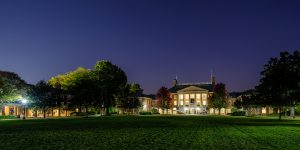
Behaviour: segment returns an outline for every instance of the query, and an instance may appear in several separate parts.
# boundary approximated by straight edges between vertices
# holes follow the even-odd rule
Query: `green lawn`
[[[118,149],[200,149],[292,149],[300,149],[300,120],[285,120],[280,122],[276,119],[260,118],[232,117],[198,116],[112,116],[110,117],[63,119],[15,120],[0,120],[0,149],[74,149]]]

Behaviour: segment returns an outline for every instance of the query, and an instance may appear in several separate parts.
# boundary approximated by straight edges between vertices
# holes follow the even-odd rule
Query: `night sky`
[[[146,93],[155,93],[159,87],[164,86],[170,87],[177,73],[179,82],[206,82],[210,80],[210,74],[212,69],[218,81],[226,84],[229,91],[242,91],[253,87],[258,83],[263,66],[270,57],[278,56],[280,51],[290,51],[299,50],[300,40],[300,1],[292,0],[287,1],[263,0],[239,0],[235,1],[225,0],[220,1],[206,0],[197,1],[155,0],[84,0],[80,1],[70,0],[66,1],[60,0],[42,0],[30,1],[0,0],[0,70],[12,71],[17,73],[29,83],[33,84],[42,79],[47,80],[51,77],[73,70],[80,66],[92,68],[97,60],[106,59],[119,66],[126,72],[130,82],[140,83]]]

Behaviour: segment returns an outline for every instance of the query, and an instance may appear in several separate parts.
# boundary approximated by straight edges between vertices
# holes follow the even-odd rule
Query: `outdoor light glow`
[[[22,104],[25,104],[29,101],[27,99],[23,99],[21,100]]]

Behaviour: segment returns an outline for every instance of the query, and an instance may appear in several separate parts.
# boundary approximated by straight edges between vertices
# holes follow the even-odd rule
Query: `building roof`
[[[151,99],[154,100],[156,96],[153,94],[147,94],[149,95],[145,94],[143,94],[139,97],[146,97]]]
[[[193,86],[203,89],[208,90],[210,92],[212,92],[213,88],[212,90],[212,84],[210,83],[199,83],[195,84],[192,83],[188,84],[179,84],[175,86],[174,86],[168,90],[172,93],[176,93],[180,90],[184,89],[188,87]]]

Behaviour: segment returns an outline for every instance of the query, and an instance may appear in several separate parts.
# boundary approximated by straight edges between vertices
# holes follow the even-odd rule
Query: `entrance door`
[[[190,109],[191,113],[192,114],[196,114],[195,109],[193,108]]]

